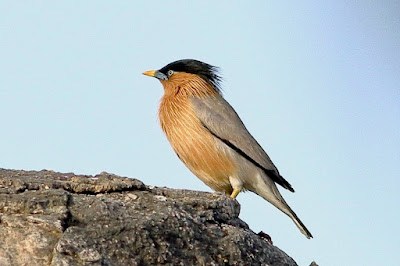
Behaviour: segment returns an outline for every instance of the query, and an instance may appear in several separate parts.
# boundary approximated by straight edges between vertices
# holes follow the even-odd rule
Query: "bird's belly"
[[[181,134],[181,142],[172,144],[175,151],[188,168],[205,183],[213,189],[217,191],[224,191],[230,194],[231,186],[229,181],[229,177],[233,174],[236,168],[235,163],[229,151],[220,146],[216,139],[207,131],[201,133]]]
[[[184,164],[199,178],[208,186],[217,191],[223,191],[228,194],[232,193],[232,188],[228,177],[233,175],[237,168],[232,152],[234,152],[203,127],[197,117],[191,115],[186,113],[176,117],[168,121],[168,125],[162,124],[166,122],[161,120],[162,127],[172,147]]]

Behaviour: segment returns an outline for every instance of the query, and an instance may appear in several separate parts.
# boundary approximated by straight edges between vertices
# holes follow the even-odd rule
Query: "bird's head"
[[[218,74],[218,68],[200,61],[191,59],[185,59],[183,60],[179,60],[171,63],[158,70],[152,70],[142,73],[145,75],[157,78],[163,84],[165,91],[173,91],[180,88],[193,89],[198,90],[196,91],[211,89],[220,94],[220,84],[221,78]]]

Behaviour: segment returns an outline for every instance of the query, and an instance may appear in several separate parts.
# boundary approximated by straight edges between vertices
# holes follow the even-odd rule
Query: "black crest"
[[[199,76],[204,80],[210,84],[216,91],[220,92],[220,84],[221,78],[218,74],[219,68],[200,61],[191,59],[182,59],[184,60],[179,60],[171,63],[167,65],[161,69],[159,71],[166,75],[167,75],[168,71],[170,70],[178,72],[183,72],[188,73],[195,74]]]

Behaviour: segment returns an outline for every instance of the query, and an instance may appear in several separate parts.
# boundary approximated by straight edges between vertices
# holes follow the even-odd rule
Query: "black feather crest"
[[[221,76],[217,73],[219,72],[219,68],[197,60],[189,59],[182,59],[184,60],[179,60],[171,63],[160,69],[159,71],[166,75],[170,69],[177,72],[183,72],[188,73],[195,74],[201,77],[205,81],[209,83],[217,92],[221,92],[220,81],[221,83]]]

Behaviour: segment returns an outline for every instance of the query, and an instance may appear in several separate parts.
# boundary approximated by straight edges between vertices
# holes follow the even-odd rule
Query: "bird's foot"
[[[230,196],[230,197],[235,199],[239,193],[241,191],[238,189],[234,189],[231,195]]]

